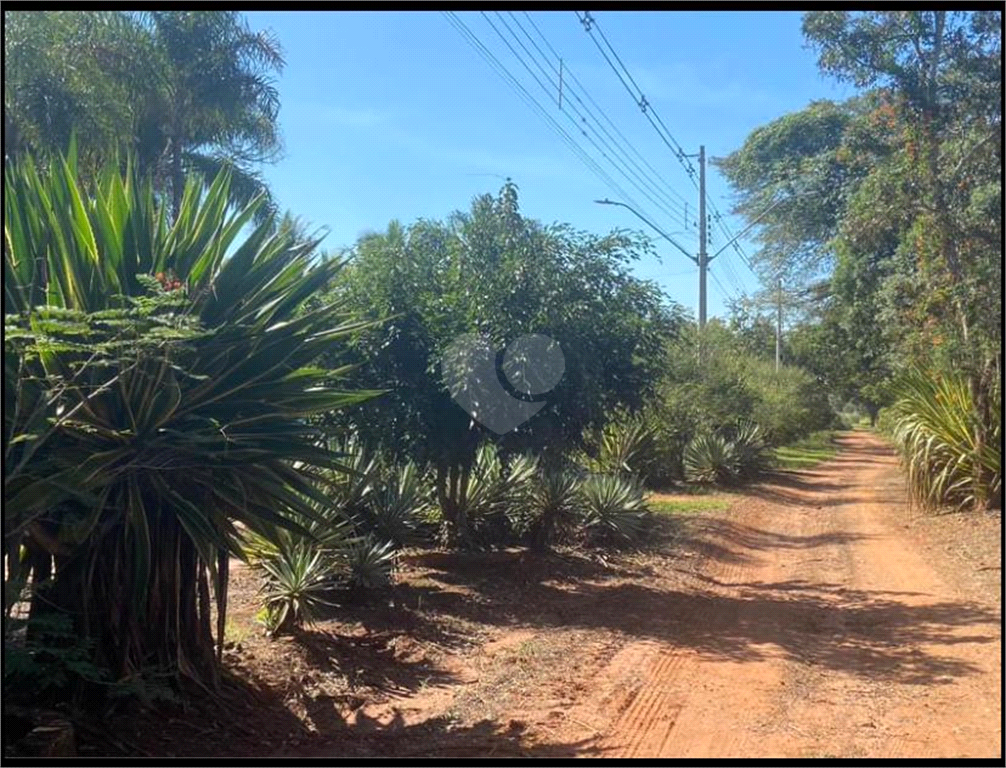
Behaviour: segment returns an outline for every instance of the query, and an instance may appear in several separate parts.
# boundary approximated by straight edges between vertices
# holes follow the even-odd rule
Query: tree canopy
[[[208,184],[225,166],[231,174],[231,201],[242,205],[268,190],[258,171],[259,164],[277,159],[281,146],[278,122],[279,101],[274,79],[284,65],[280,43],[268,32],[253,32],[237,11],[45,11],[41,12],[5,11],[4,152],[6,159],[29,155],[40,159],[67,152],[73,136],[83,171],[93,171],[119,154],[136,156],[141,171],[152,176],[157,192],[168,195],[177,216],[187,174],[194,173]],[[273,210],[268,198],[257,216],[263,221]]]

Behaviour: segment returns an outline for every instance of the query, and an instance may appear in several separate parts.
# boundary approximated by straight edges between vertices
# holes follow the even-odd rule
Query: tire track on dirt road
[[[965,593],[908,539],[903,530],[904,483],[892,453],[879,439],[863,431],[843,435],[840,455],[813,470],[794,473],[755,488],[723,518],[706,520],[697,545],[705,552],[691,589],[682,590],[678,579],[650,601],[667,609],[654,611],[649,624],[634,629],[646,639],[631,639],[608,667],[597,672],[593,689],[604,692],[581,708],[608,719],[598,748],[607,757],[995,757],[1001,754],[1001,640],[998,608]]]

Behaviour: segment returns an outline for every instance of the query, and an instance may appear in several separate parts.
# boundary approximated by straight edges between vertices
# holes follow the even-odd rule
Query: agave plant
[[[749,480],[757,477],[767,471],[771,465],[771,457],[760,426],[754,422],[746,419],[738,422],[733,430],[733,436],[730,442],[732,446],[733,458],[733,474],[736,479],[743,480]]]
[[[263,572],[265,577],[260,591],[264,601],[263,620],[269,633],[274,636],[291,630],[303,624],[311,624],[316,620],[318,608],[334,605],[326,597],[339,585],[331,564],[329,555],[324,549],[305,537],[297,537],[281,545],[275,552],[257,561],[257,565]]]
[[[611,475],[592,475],[582,482],[580,489],[582,500],[582,526],[590,539],[629,542],[639,540],[645,531],[651,517],[645,501],[645,491],[637,480]]]
[[[655,459],[655,430],[640,418],[620,415],[608,422],[600,433],[592,438],[588,436],[587,441],[595,444],[595,457],[582,452],[578,455],[580,463],[588,472],[641,477],[649,472]]]
[[[474,535],[475,543],[481,547],[502,546],[512,542],[523,509],[528,502],[531,481],[537,469],[537,461],[530,456],[523,454],[512,457],[506,465],[501,461],[494,445],[488,444],[479,449],[474,469],[470,477],[466,502],[466,515]]]
[[[347,543],[342,549],[340,554],[347,572],[345,580],[348,586],[355,589],[376,589],[386,586],[390,583],[395,564],[395,556],[394,545],[390,542],[380,542],[370,535],[359,537]]]
[[[533,546],[542,548],[568,534],[582,517],[583,501],[580,491],[580,479],[570,472],[553,471],[539,473],[534,479],[526,508],[527,512],[522,522],[521,531],[529,536]]]
[[[707,433],[695,437],[686,445],[683,455],[683,462],[686,480],[702,485],[726,485],[734,481],[737,462],[737,457],[735,445],[722,436],[714,433]]]
[[[431,491],[418,468],[412,461],[391,469],[378,489],[369,496],[369,503],[357,514],[358,528],[380,540],[390,542],[397,548],[416,543],[427,537],[427,517],[432,507]]]
[[[330,441],[329,450],[339,458],[339,466],[324,473],[327,489],[327,494],[332,506],[342,510],[348,516],[360,514],[369,505],[378,485],[379,460],[366,450],[353,436],[339,441]]]
[[[992,391],[989,423],[983,423],[974,405],[971,389],[963,377],[952,375],[935,376],[919,370],[910,370],[899,381],[897,401],[885,412],[885,424],[897,446],[908,475],[909,486],[914,499],[928,509],[948,505],[958,507],[1001,504],[1001,397],[998,391]]]
[[[34,583],[49,582],[44,601],[74,617],[76,632],[93,639],[99,656],[120,678],[152,663],[201,682],[215,679],[210,592],[212,582],[217,602],[217,638],[222,638],[226,611],[228,557],[242,553],[236,523],[269,539],[279,529],[304,530],[294,519],[310,520],[325,499],[316,486],[322,470],[339,466],[310,424],[309,417],[359,402],[373,393],[341,391],[338,372],[316,366],[321,353],[360,327],[348,321],[337,303],[301,311],[306,301],[329,283],[342,265],[315,259],[316,241],[300,241],[291,229],[262,223],[242,241],[238,238],[256,214],[257,203],[236,211],[228,207],[228,175],[222,173],[208,189],[191,179],[174,219],[148,183],[111,166],[85,190],[71,158],[38,171],[29,164],[5,166],[4,269],[5,350],[4,357],[4,539],[8,570],[28,562]]]
[[[472,468],[460,479],[463,486],[452,521],[445,518],[445,537],[450,545],[483,547],[505,545],[512,536],[515,526],[519,526],[519,518],[529,496],[531,480],[537,469],[537,461],[528,455],[514,456],[505,466],[495,445],[487,443],[478,448]]]

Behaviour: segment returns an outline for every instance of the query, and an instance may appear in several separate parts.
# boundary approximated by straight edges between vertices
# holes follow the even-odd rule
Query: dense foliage
[[[150,666],[204,681],[214,674],[210,587],[216,592],[219,636],[226,614],[227,557],[242,554],[236,523],[268,537],[299,515],[310,519],[317,469],[337,465],[306,418],[361,401],[367,394],[343,391],[336,372],[315,365],[320,355],[354,330],[335,301],[301,314],[300,307],[333,279],[342,265],[313,260],[316,243],[297,241],[289,230],[273,231],[268,220],[239,240],[256,207],[228,210],[228,175],[222,174],[204,193],[194,180],[188,185],[175,221],[147,183],[109,167],[88,197],[71,162],[53,164],[41,174],[29,163],[5,168],[4,539],[8,567],[15,578],[32,577],[32,614],[56,608],[73,617],[76,633],[94,640],[101,659],[119,678]]]
[[[681,308],[665,303],[655,286],[633,277],[627,269],[645,244],[625,232],[596,237],[557,226],[546,227],[519,214],[516,188],[508,183],[496,198],[486,195],[475,200],[469,212],[453,214],[447,222],[420,221],[406,229],[394,222],[385,233],[362,237],[335,291],[363,316],[386,320],[380,327],[356,336],[351,353],[338,361],[358,365],[352,379],[360,387],[387,389],[387,393],[360,411],[348,411],[338,423],[357,432],[365,445],[398,458],[411,458],[434,469],[437,498],[448,527],[464,540],[469,526],[465,511],[479,447],[488,442],[497,444],[506,457],[532,450],[552,466],[581,443],[584,429],[601,427],[616,408],[639,409],[654,391],[664,345],[682,326]],[[550,339],[559,362],[534,415],[499,435],[460,407],[442,366],[444,354],[467,333],[483,338],[494,354],[529,333]],[[493,381],[477,381],[479,407],[504,409],[521,399],[512,375],[510,389]],[[542,377],[540,354],[517,372]],[[487,377],[501,378],[492,359]]]
[[[762,247],[755,260],[768,275],[784,275],[791,293],[825,277],[824,289],[816,291],[807,323],[793,331],[787,351],[790,359],[809,369],[838,400],[856,400],[875,421],[881,407],[897,402],[905,433],[913,417],[904,409],[927,391],[934,398],[944,378],[962,375],[970,394],[954,418],[969,424],[974,451],[997,450],[1001,384],[1002,232],[1001,11],[822,11],[805,14],[803,31],[824,73],[853,84],[862,91],[846,103],[817,102],[755,130],[740,149],[719,164],[738,193],[737,212],[752,218],[768,202],[797,188],[807,192],[768,212],[760,229]],[[928,463],[913,440],[899,442],[909,468]],[[910,386],[907,397],[902,372],[919,368],[932,386]],[[976,497],[993,504],[997,495],[990,486]],[[933,500],[954,501],[949,490]]]
[[[253,33],[239,13],[234,11],[4,11],[4,156],[11,159],[31,158],[36,163],[67,151],[74,136],[80,151],[82,176],[89,180],[105,162],[132,153],[142,174],[153,178],[156,191],[170,197],[177,218],[186,176],[193,173],[209,184],[224,167],[230,170],[230,200],[244,205],[265,192],[266,198],[257,208],[260,222],[274,211],[257,165],[277,158],[281,145],[278,128],[279,97],[273,81],[284,65],[280,44],[267,32]]]
[[[802,27],[823,71],[860,89],[846,102],[817,101],[758,128],[719,165],[737,193],[736,212],[760,223],[755,264],[766,290],[701,328],[655,286],[631,273],[650,242],[633,232],[590,234],[522,216],[513,183],[440,221],[422,220],[362,236],[342,261],[323,253],[294,216],[278,217],[259,169],[280,153],[275,75],[283,68],[282,48],[268,33],[253,33],[237,12],[4,12],[4,690],[57,698],[68,691],[171,696],[183,680],[216,683],[226,621],[229,561],[246,558],[261,576],[262,620],[270,634],[293,631],[347,600],[390,585],[401,549],[639,545],[653,534],[647,491],[664,486],[739,485],[772,469],[772,448],[809,437],[832,452],[828,430],[865,412],[901,452],[913,498],[926,507],[1001,507],[1001,13],[952,11],[810,12]],[[779,365],[771,306],[787,313]]]

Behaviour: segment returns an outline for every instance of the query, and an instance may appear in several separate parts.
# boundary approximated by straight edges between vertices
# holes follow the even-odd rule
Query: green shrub
[[[264,603],[262,620],[271,635],[277,635],[305,624],[314,623],[319,607],[332,605],[326,597],[339,585],[332,567],[331,553],[307,538],[296,538],[277,548],[275,552],[255,560],[255,565],[262,571],[264,576],[261,592]]]
[[[907,472],[909,487],[914,499],[927,508],[1001,505],[1001,390],[997,379],[990,396],[989,420],[985,423],[976,410],[970,386],[963,376],[911,370],[902,376],[895,388],[897,399],[883,414],[883,428],[888,431],[898,449]]]
[[[610,419],[601,432],[586,436],[589,452],[583,452],[578,455],[579,460],[585,470],[591,473],[617,475],[629,477],[648,477],[657,462],[655,440],[655,430],[640,417],[619,414]]]
[[[684,454],[685,477],[690,482],[700,485],[730,485],[755,479],[768,470],[772,464],[772,456],[764,439],[761,426],[747,419],[741,419],[735,424],[715,432],[697,436],[686,447]]]
[[[574,474],[568,471],[555,470],[547,472],[540,472],[535,476],[526,508],[527,514],[520,528],[520,534],[526,534],[534,547],[542,548],[569,536],[582,516],[583,499],[580,490],[580,479]]]
[[[620,476],[595,474],[587,477],[580,485],[580,493],[582,498],[581,527],[588,541],[596,543],[613,542],[637,542],[642,538],[650,521],[650,513],[645,502],[645,490],[638,481]]]
[[[702,485],[730,485],[734,480],[734,472],[736,464],[735,446],[721,434],[707,433],[696,437],[686,446],[683,457],[686,481]]]
[[[396,548],[417,544],[428,540],[432,534],[430,522],[430,513],[433,508],[431,487],[426,483],[422,473],[415,463],[409,462],[384,471],[374,482],[375,489],[369,493],[365,503],[360,505],[353,520],[359,534],[370,536],[378,541],[389,542]]]
[[[111,682],[108,670],[97,666],[94,661],[94,642],[75,633],[71,619],[68,615],[56,611],[26,618],[5,618],[4,631],[3,666],[3,691],[5,703],[18,702],[35,705],[59,697],[71,682],[78,681],[106,684]]]
[[[379,589],[390,584],[395,565],[394,545],[390,541],[380,542],[369,535],[349,542],[339,553],[344,561],[347,570],[346,583],[351,589],[364,590]]]
[[[765,473],[772,466],[772,457],[768,449],[760,425],[750,420],[741,420],[730,432],[730,441],[733,447],[733,469],[734,480],[746,481],[754,479]]]
[[[516,541],[531,491],[531,482],[537,470],[537,461],[531,456],[522,454],[510,458],[507,464],[503,462],[495,445],[486,442],[477,450],[475,460],[468,473],[462,475],[463,492],[459,496],[454,516],[442,515],[442,538],[448,546],[480,549],[505,546]]]
[[[782,365],[777,372],[773,362],[752,358],[743,360],[746,381],[754,395],[751,411],[737,416],[749,418],[761,427],[765,442],[770,445],[781,445],[790,443],[815,431],[831,428],[835,423],[835,413],[829,402],[826,390],[808,372],[794,366]]]
[[[360,325],[349,323],[338,299],[303,313],[306,302],[331,283],[343,264],[316,258],[316,243],[269,219],[251,226],[263,200],[238,210],[229,208],[229,175],[223,172],[208,189],[194,178],[188,182],[176,216],[150,185],[115,164],[84,184],[72,159],[48,163],[42,171],[29,162],[4,168],[4,450],[5,454],[4,531],[8,569],[20,567],[10,553],[23,544],[36,571],[55,573],[49,597],[74,619],[74,629],[94,641],[96,657],[122,679],[154,666],[213,685],[226,617],[226,558],[240,551],[238,524],[267,536],[311,516],[316,474],[333,463],[308,419],[366,400],[372,393],[351,393],[339,385],[341,372],[317,365],[321,354],[339,347]],[[216,578],[217,634],[213,638],[211,584]]]

